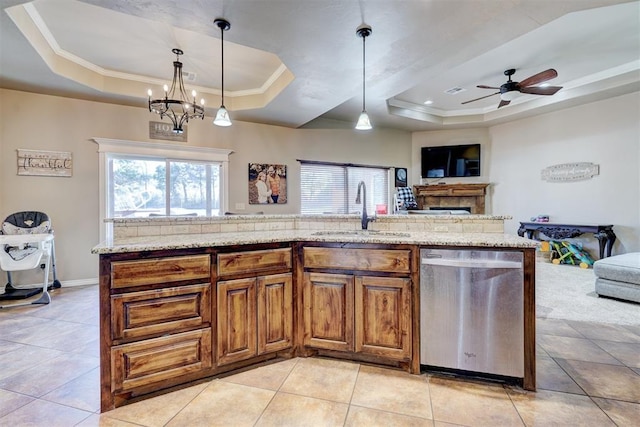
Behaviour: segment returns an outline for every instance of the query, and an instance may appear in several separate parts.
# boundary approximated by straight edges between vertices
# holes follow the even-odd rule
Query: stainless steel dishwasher
[[[524,378],[524,360],[523,253],[515,251],[426,249],[421,249],[421,256],[420,334],[421,342],[421,364],[429,368],[442,368],[446,371],[462,371],[485,374],[490,376]]]

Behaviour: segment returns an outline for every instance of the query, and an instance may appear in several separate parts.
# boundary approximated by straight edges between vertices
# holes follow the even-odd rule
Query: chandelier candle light
[[[152,99],[152,92],[150,88],[148,91],[148,98],[149,111],[160,115],[160,118],[169,117],[173,125],[173,132],[179,134],[183,134],[183,125],[191,119],[197,118],[204,119],[204,99],[201,99],[199,106],[196,102],[196,91],[192,90],[192,101],[188,100],[188,96],[184,86],[182,71],[182,62],[179,61],[179,56],[183,54],[182,50],[175,48],[171,51],[176,55],[176,59],[173,63],[174,67],[174,73],[171,88],[164,84],[164,98]]]
[[[217,25],[221,32],[221,105],[217,113],[213,123],[218,126],[231,126],[232,124],[227,110],[224,104],[224,31],[230,30],[230,23],[224,19],[215,19],[213,24]]]
[[[360,130],[368,130],[373,129],[368,115],[366,111],[365,102],[365,40],[372,32],[371,26],[364,24],[357,28],[356,33],[359,37],[362,37],[363,43],[363,88],[362,107],[362,111],[358,119],[355,129]]]

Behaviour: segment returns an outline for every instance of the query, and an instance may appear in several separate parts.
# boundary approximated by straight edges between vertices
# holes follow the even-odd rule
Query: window
[[[175,215],[216,216],[220,211],[220,163],[177,160],[158,158],[146,158],[129,155],[111,154],[107,156],[108,162],[107,216],[112,218],[123,217],[141,217]]]
[[[370,214],[376,211],[376,205],[388,205],[389,197],[389,168],[380,167],[311,162],[301,161],[301,214],[337,214],[362,213],[362,205],[355,203],[359,183],[364,181],[366,188],[367,210]]]
[[[100,225],[100,240],[111,238],[111,226],[104,219],[118,217],[147,217],[157,215],[218,215],[228,210],[228,176],[229,156],[233,150],[153,142],[145,142],[109,139],[105,138],[92,138],[99,146],[99,197]]]

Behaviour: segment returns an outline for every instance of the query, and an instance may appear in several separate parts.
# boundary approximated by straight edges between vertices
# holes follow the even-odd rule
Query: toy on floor
[[[594,262],[593,258],[580,246],[567,241],[550,241],[542,243],[548,245],[552,251],[551,255],[553,264],[565,264],[578,265],[582,268],[586,269],[592,266]]]

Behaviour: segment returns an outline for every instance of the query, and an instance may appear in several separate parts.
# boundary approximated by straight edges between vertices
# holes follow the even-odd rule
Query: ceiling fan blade
[[[501,88],[497,87],[494,87],[485,85],[477,85],[478,88],[489,89],[493,89],[497,90]]]
[[[497,108],[499,108],[510,104],[510,101],[505,100],[501,100],[501,101],[498,106]]]
[[[519,85],[523,88],[527,86],[532,86],[546,81],[557,77],[557,71],[554,69],[549,69],[538,73],[520,82]]]
[[[520,90],[521,93],[531,94],[538,95],[553,95],[563,87],[555,86],[549,86],[547,87],[521,87]]]
[[[478,98],[463,102],[460,104],[465,104],[473,102],[490,97],[500,93],[501,92],[497,92],[495,93]]]

